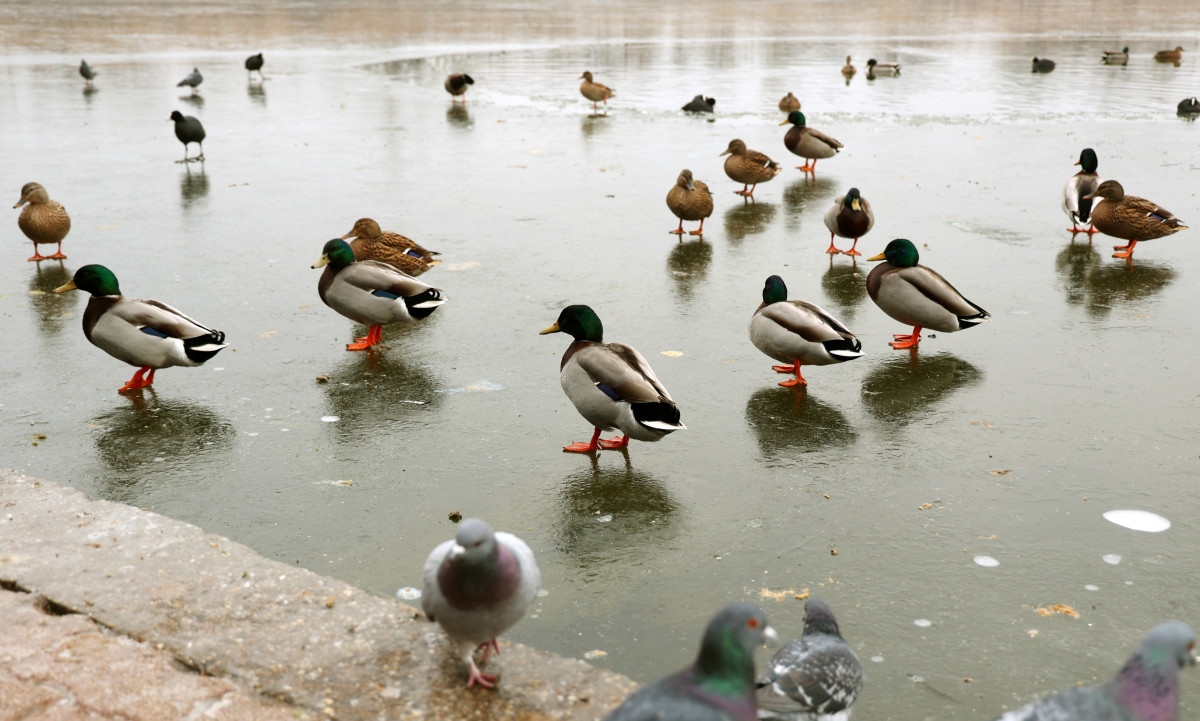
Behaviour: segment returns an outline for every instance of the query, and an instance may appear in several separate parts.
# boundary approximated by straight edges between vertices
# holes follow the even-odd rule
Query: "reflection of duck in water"
[[[915,354],[891,357],[877,365],[863,380],[861,395],[864,406],[875,416],[883,421],[907,422],[958,389],[977,383],[983,378],[982,373],[970,363],[949,354],[940,354],[923,359]]]
[[[856,309],[867,297],[864,271],[855,264],[850,265],[834,264],[831,257],[829,267],[822,276],[821,283],[822,289],[838,310],[842,314],[853,319]]]
[[[809,393],[796,388],[790,392],[767,387],[756,391],[747,402],[745,410],[746,422],[754,433],[762,455],[769,462],[796,452],[809,453],[852,444],[856,439],[857,433],[853,425],[839,409],[815,398]]]
[[[749,199],[745,202],[730,206],[723,215],[723,219],[726,236],[732,241],[740,241],[751,235],[759,234],[767,230],[777,211],[777,204],[767,202],[753,201]]]
[[[677,290],[684,300],[690,300],[694,283],[705,279],[712,260],[713,249],[711,244],[705,243],[678,243],[673,247],[671,252],[668,256],[666,266],[669,274],[675,282]]]
[[[894,334],[894,342],[888,343],[895,349],[915,348],[919,344],[921,331],[926,328],[948,333],[970,328],[987,320],[991,316],[984,309],[968,300],[937,272],[918,263],[919,257],[916,247],[907,239],[895,239],[886,246],[885,251],[868,260],[887,260],[874,269],[867,278],[867,292],[878,307],[888,315],[904,324],[913,326],[912,334]]]
[[[651,559],[676,532],[671,524],[678,510],[678,503],[662,481],[648,473],[634,468],[628,461],[616,467],[601,467],[596,456],[592,456],[590,466],[570,473],[559,483],[560,517],[554,530],[560,549],[580,566],[592,572],[609,566],[610,562],[619,558],[626,563],[644,558]],[[597,575],[594,580],[605,580],[607,575]],[[601,524],[597,518],[611,518]]]
[[[446,115],[447,120],[450,124],[460,128],[469,128],[471,125],[470,115],[465,103],[461,104],[451,102],[453,104],[447,108]]]
[[[1100,264],[1101,260],[1099,253],[1089,244],[1076,244],[1072,243],[1064,247],[1056,256],[1055,267],[1066,295],[1067,304],[1077,305],[1084,304],[1088,295],[1087,286],[1090,276]]]
[[[1136,265],[1114,264],[1098,265],[1086,279],[1087,307],[1091,315],[1101,318],[1116,307],[1141,305],[1149,298],[1157,294],[1174,279],[1176,273],[1170,266],[1148,262],[1142,262]]]
[[[182,206],[186,209],[198,200],[205,198],[209,192],[209,181],[202,164],[198,172],[193,173],[190,165],[186,166],[186,173],[180,177],[180,191]]]
[[[96,430],[94,441],[98,457],[124,481],[131,470],[153,465],[166,472],[177,473],[186,468],[190,476],[200,478],[206,474],[196,472],[197,458],[226,451],[236,437],[236,429],[230,421],[206,407],[183,401],[159,401],[152,388],[144,394],[131,394],[129,405],[111,410],[91,420],[88,425]],[[141,494],[133,493],[129,498],[105,496],[113,500],[132,502]],[[164,459],[161,464],[154,462],[156,458]]]
[[[618,343],[603,343],[603,325],[593,310],[585,305],[571,305],[562,310],[556,322],[539,334],[565,332],[575,339],[563,355],[560,365],[560,382],[564,391],[578,411],[596,429],[589,443],[576,442],[563,449],[570,452],[590,452],[599,449],[619,449],[627,447],[631,438],[643,441],[656,441],[675,431],[684,429],[678,408],[641,354],[630,346]],[[600,440],[601,431],[617,428],[624,434],[618,439]]]
[[[64,326],[63,321],[71,318],[74,305],[72,299],[53,293],[54,289],[68,282],[72,275],[60,262],[43,268],[38,264],[36,273],[30,277],[28,284],[30,306],[36,311],[39,328],[43,333],[60,332]]]
[[[829,365],[861,357],[861,343],[842,323],[818,306],[801,300],[787,300],[787,290],[783,280],[776,274],[766,280],[762,294],[762,302],[753,315],[749,325],[750,341],[764,354],[784,364],[772,366],[778,373],[795,373],[795,378],[780,382],[780,386],[807,386],[807,381],[801,376],[801,365]]]
[[[783,206],[790,230],[794,230],[802,223],[805,212],[812,206],[818,206],[823,207],[827,201],[837,190],[837,182],[831,178],[811,176],[806,174],[787,185],[783,192]]]
[[[327,430],[338,442],[353,446],[385,442],[427,429],[430,413],[439,407],[445,394],[440,392],[445,383],[427,367],[417,362],[414,354],[406,357],[395,354],[352,354],[327,373],[331,381],[321,385],[330,414],[340,417],[338,422],[327,424]],[[398,327],[396,335],[405,346],[419,341],[405,337],[420,333],[416,325],[407,324]]]

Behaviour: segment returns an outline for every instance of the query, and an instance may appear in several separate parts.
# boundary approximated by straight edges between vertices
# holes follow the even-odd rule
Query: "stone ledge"
[[[587,721],[601,718],[636,687],[625,677],[513,643],[502,643],[502,679],[497,692],[466,688],[463,665],[452,656],[440,630],[415,609],[330,578],[264,558],[243,545],[182,522],[122,504],[92,500],[77,490],[8,471],[0,471],[0,581],[8,590],[22,589],[49,600],[52,610],[82,614],[117,635],[152,645],[189,670],[234,682],[247,691],[292,707],[293,719],[313,715],[344,720],[405,718]],[[7,688],[8,661],[0,659],[0,696],[37,692]]]

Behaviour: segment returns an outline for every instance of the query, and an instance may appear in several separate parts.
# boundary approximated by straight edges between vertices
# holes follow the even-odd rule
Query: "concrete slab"
[[[13,708],[50,711],[65,698],[74,698],[81,713],[125,713],[121,718],[278,718],[395,719],[400,718],[587,721],[601,718],[636,687],[631,680],[589,665],[502,641],[498,670],[490,661],[487,671],[503,674],[497,692],[466,688],[463,665],[452,656],[440,629],[415,609],[330,578],[264,558],[248,548],[194,526],[122,504],[94,500],[66,486],[0,470],[0,586],[7,589],[0,606],[6,629],[0,648],[0,719]],[[51,669],[63,678],[53,685],[39,683]],[[127,642],[137,649],[132,655],[116,653]],[[281,703],[290,715],[276,716]]]

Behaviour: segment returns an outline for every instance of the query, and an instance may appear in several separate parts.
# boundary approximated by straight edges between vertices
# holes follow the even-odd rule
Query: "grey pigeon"
[[[252,77],[251,73],[257,71],[260,76],[260,80],[265,79],[265,77],[262,72],[262,68],[264,63],[264,59],[262,53],[258,53],[247,58],[244,63],[245,68],[248,72],[248,79]]]
[[[79,71],[80,75],[84,78],[88,86],[92,86],[92,81],[97,74],[88,64],[85,60],[81,60]]]
[[[175,135],[185,146],[185,155],[183,160],[175,162],[184,163],[191,161],[204,161],[202,142],[207,135],[200,121],[193,116],[185,116],[177,110],[171,113],[169,119],[175,122]],[[200,154],[189,159],[187,155],[188,145],[192,142],[196,142],[200,148]]]
[[[444,83],[444,89],[452,95],[452,102],[456,102],[455,98],[462,95],[465,104],[465,93],[474,82],[470,75],[463,73],[456,73],[448,76]]]
[[[197,67],[176,85],[178,87],[188,86],[194,90],[203,82],[203,78]]]
[[[682,110],[690,112],[705,112],[712,113],[716,102],[715,98],[707,97],[701,95],[697,95],[688,103],[681,107]]]
[[[1138,649],[1111,681],[1097,686],[1074,687],[1054,694],[1002,715],[996,721],[1176,721],[1178,714],[1180,698],[1179,669],[1194,662],[1195,633],[1181,621],[1167,621],[1151,630]]]
[[[829,606],[821,599],[811,598],[805,604],[805,624],[803,634],[787,644],[769,661],[757,680],[758,717],[794,721],[848,721],[853,704],[861,690],[864,677],[863,667],[854,652],[841,636],[837,622]]]
[[[540,573],[531,549],[517,536],[504,532],[496,532],[482,519],[470,518],[461,522],[454,540],[441,543],[428,555],[423,572],[422,607],[428,617],[440,624],[469,668],[468,687],[478,684],[492,689],[497,677],[482,674],[474,661],[473,652],[477,647],[485,648],[482,663],[486,663],[491,651],[500,652],[495,638],[522,619],[540,589]]]
[[[607,716],[605,721],[752,721],[756,718],[754,691],[754,650],[768,640],[778,640],[775,631],[769,626],[761,609],[750,603],[742,602],[726,607],[708,623],[696,662],[672,675],[651,683],[633,694]]]

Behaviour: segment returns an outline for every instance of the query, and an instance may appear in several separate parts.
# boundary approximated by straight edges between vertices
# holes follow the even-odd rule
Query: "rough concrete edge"
[[[0,469],[0,579],[13,582],[64,607],[85,614],[111,631],[150,643],[172,654],[180,663],[207,674],[227,677],[262,695],[342,720],[402,717],[587,720],[600,718],[636,687],[627,677],[517,644],[504,643],[500,669],[504,676],[497,693],[465,688],[462,664],[453,658],[440,631],[415,609],[333,579],[267,559],[245,546],[183,522],[122,504],[88,498],[85,493],[51,482]]]

